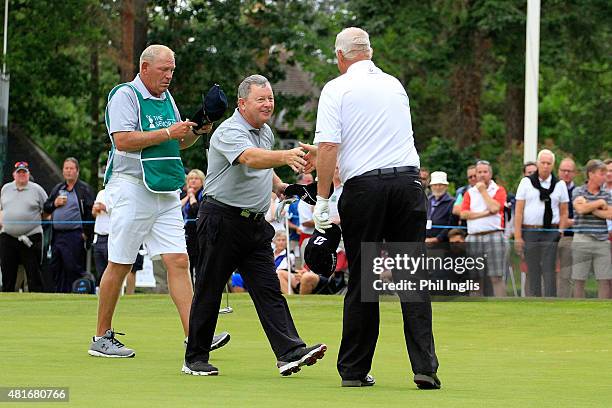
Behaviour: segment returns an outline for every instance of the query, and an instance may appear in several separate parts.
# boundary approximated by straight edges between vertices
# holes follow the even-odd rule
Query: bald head
[[[175,67],[174,52],[168,47],[161,45],[151,45],[144,50],[140,58],[140,78],[145,86],[152,95],[156,97],[161,97],[161,94],[167,90],[171,82]]]
[[[342,30],[337,36],[335,46],[336,52],[341,51],[344,58],[348,60],[363,59],[371,59],[372,55],[372,50],[370,46],[370,42],[368,33],[360,28],[354,27],[350,27]]]
[[[151,64],[163,57],[164,58],[169,57],[174,58],[174,53],[169,47],[162,45],[158,44],[154,44],[147,47],[142,53],[140,57],[139,67],[142,72],[142,66],[144,62]]]
[[[576,165],[573,159],[567,157],[560,161],[559,168],[559,177],[569,185],[573,180],[576,174]]]

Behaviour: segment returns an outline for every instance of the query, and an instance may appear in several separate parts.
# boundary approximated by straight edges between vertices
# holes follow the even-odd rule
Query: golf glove
[[[315,224],[315,229],[324,234],[326,228],[330,228],[331,222],[329,219],[329,199],[317,195],[316,202],[313,213],[313,220]]]

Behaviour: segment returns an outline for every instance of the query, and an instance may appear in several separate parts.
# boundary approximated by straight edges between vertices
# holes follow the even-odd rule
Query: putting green
[[[284,378],[278,374],[274,358],[247,294],[231,294],[232,314],[219,316],[218,330],[230,330],[233,339],[223,349],[213,352],[211,362],[220,368],[219,377],[192,377],[180,373],[183,356],[183,336],[175,309],[169,297],[160,295],[135,295],[121,298],[114,323],[116,330],[128,334],[119,338],[138,353],[134,359],[103,359],[88,356],[87,350],[95,325],[97,297],[84,295],[0,294],[0,386],[32,387],[39,386],[70,387],[70,403],[51,406],[100,407],[299,407],[305,406],[348,407],[601,407],[612,407],[612,302],[591,300],[581,301],[496,300],[477,302],[454,302],[434,303],[434,328],[443,389],[438,391],[419,391],[413,383],[402,333],[400,306],[394,302],[381,302],[381,330],[372,370],[377,382],[375,388],[341,388],[335,365],[341,331],[342,298],[334,296],[289,297],[290,306],[300,334],[307,343],[324,342],[329,346],[328,355],[315,366],[305,368],[298,374]],[[19,407],[48,405],[19,403]]]

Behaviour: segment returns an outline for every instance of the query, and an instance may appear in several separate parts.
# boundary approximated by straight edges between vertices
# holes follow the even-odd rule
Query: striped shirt
[[[574,229],[576,233],[589,235],[598,240],[604,241],[608,239],[607,224],[606,220],[591,213],[585,214],[580,214],[577,212],[574,213]],[[581,196],[585,198],[589,202],[595,201],[599,199],[603,199],[607,202],[608,206],[612,206],[612,196],[603,188],[599,190],[597,194],[593,194],[589,192],[586,184],[575,188],[572,195],[572,201]]]

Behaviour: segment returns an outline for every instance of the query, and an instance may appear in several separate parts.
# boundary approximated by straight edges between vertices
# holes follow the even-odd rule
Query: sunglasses
[[[15,163],[14,168],[23,167],[29,167],[29,166],[28,162],[22,161],[20,161]]]

